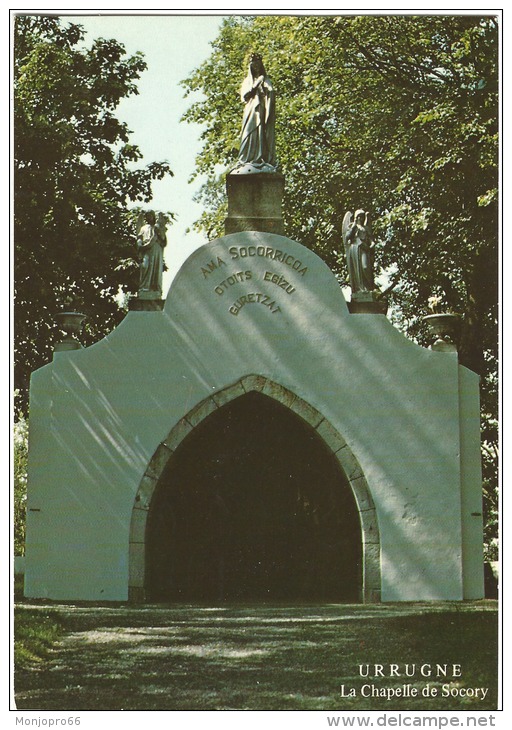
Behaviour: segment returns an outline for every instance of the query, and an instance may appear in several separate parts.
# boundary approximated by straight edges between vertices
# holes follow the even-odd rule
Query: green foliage
[[[25,543],[25,520],[26,510],[27,476],[28,438],[28,422],[22,412],[19,412],[17,419],[14,424],[13,447],[13,480],[14,526],[14,555],[23,555]]]
[[[147,65],[139,53],[126,59],[123,46],[114,40],[96,39],[90,48],[84,48],[82,27],[72,24],[63,25],[58,17],[20,15],[16,17],[14,45],[14,147],[15,337],[15,380],[25,404],[30,373],[51,359],[51,346],[56,334],[53,315],[64,307],[77,309],[88,315],[84,343],[90,344],[109,332],[124,316],[115,299],[120,288],[124,293],[136,291],[137,267],[135,260],[134,232],[127,209],[128,202],[150,202],[152,181],[171,173],[167,163],[152,163],[141,170],[135,166],[141,156],[140,150],[129,142],[129,129],[113,115],[121,98],[137,93],[136,82]]]
[[[276,150],[286,181],[284,212],[286,234],[317,252],[344,283],[348,279],[340,232],[344,213],[359,208],[371,211],[376,239],[376,269],[397,284],[390,295],[395,323],[422,345],[428,342],[422,318],[430,295],[440,293],[447,308],[464,314],[459,351],[461,362],[481,375],[484,480],[489,497],[485,502],[488,529],[495,535],[496,471],[497,427],[497,351],[498,29],[496,17],[468,15],[412,16],[267,16],[231,18],[224,22],[209,59],[183,83],[187,91],[202,91],[203,99],[192,104],[184,119],[204,125],[204,147],[197,160],[197,172],[209,176],[200,196],[209,208],[197,224],[211,236],[223,234],[225,171],[233,166],[241,120],[239,88],[245,72],[248,51],[259,50],[277,92]]]

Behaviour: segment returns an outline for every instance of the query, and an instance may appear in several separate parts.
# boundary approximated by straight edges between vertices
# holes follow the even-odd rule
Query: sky
[[[144,55],[148,67],[137,83],[139,93],[122,100],[116,111],[117,118],[126,123],[131,131],[130,142],[139,146],[144,158],[137,165],[142,166],[154,161],[168,160],[175,177],[153,182],[153,202],[146,207],[175,213],[178,219],[168,230],[165,258],[168,269],[164,274],[164,297],[172,279],[188,256],[207,240],[200,234],[186,231],[201,216],[202,208],[192,200],[201,185],[200,178],[192,184],[188,182],[194,171],[195,158],[201,147],[200,138],[201,126],[179,121],[197,95],[184,98],[185,89],[179,84],[211,54],[211,43],[218,34],[222,20],[222,16],[186,15],[77,15],[65,19],[82,24],[87,33],[85,40],[87,47],[97,37],[114,38],[125,46],[128,56],[140,50]]]

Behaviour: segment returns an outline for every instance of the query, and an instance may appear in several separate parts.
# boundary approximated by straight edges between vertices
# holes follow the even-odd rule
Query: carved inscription
[[[251,257],[262,257],[282,262],[296,271],[300,276],[305,276],[308,270],[306,266],[303,265],[301,261],[297,259],[292,255],[284,251],[267,246],[236,246],[228,248],[232,259]]]
[[[202,274],[204,279],[205,278],[219,268],[227,264],[218,256],[217,259],[213,259],[200,269]]]
[[[281,311],[280,307],[276,306],[276,302],[271,300],[271,297],[262,293],[250,293],[250,294],[241,296],[229,309],[230,314],[237,316],[240,310],[247,304],[261,304],[268,307],[270,312],[273,314]]]
[[[252,277],[252,271],[244,271],[242,272],[237,272],[221,282],[219,285],[214,288],[214,290],[218,295],[222,296],[227,289],[234,284],[250,280]]]
[[[285,290],[288,294],[292,294],[295,290],[295,287],[287,281],[284,277],[272,272],[266,271],[264,275],[264,280],[269,281],[274,284]]]
[[[272,285],[281,289],[288,295],[293,295],[296,291],[296,285],[288,279],[290,275],[284,271],[284,275],[278,271],[280,267],[275,265],[260,274],[250,269],[235,271],[231,273],[225,272],[222,281],[214,281],[212,287],[214,293],[221,297],[234,286],[244,284],[249,281],[259,279]],[[295,272],[295,276],[306,276],[308,269],[300,260],[286,251],[268,246],[233,246],[228,249],[231,260],[241,263],[245,260],[258,257],[287,266]],[[271,314],[282,312],[281,307],[273,296],[261,291],[254,291],[240,296],[229,306],[228,311],[236,317],[244,306],[251,304],[257,304],[266,307]],[[199,270],[204,280],[209,278],[211,274],[219,274],[227,264],[221,257],[217,256],[204,264]],[[218,275],[213,278],[218,280]]]

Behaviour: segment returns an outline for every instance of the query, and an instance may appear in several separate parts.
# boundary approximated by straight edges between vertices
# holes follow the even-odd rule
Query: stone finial
[[[461,316],[451,311],[450,307],[445,304],[443,295],[440,290],[432,294],[428,299],[428,309],[432,313],[422,318],[436,339],[431,346],[432,350],[447,352],[456,352],[460,332]]]
[[[72,311],[64,311],[56,314],[55,318],[60,328],[66,335],[62,341],[55,343],[54,352],[68,351],[81,349],[82,345],[77,338],[81,330],[83,322],[86,318],[85,314]]]
[[[459,339],[461,319],[460,315],[448,312],[438,312],[423,317],[423,321],[427,324],[431,332],[436,338],[434,342],[431,346],[431,350],[446,352],[457,352],[457,344]]]

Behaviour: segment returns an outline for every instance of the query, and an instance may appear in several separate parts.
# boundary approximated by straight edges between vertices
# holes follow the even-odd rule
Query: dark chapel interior
[[[339,601],[355,602],[361,600],[362,570],[361,530],[354,497],[337,460],[312,427],[291,411],[272,398],[253,392],[238,398],[211,414],[194,429],[173,454],[154,492],[147,525],[146,594],[148,600],[158,602],[292,601],[298,602]]]

